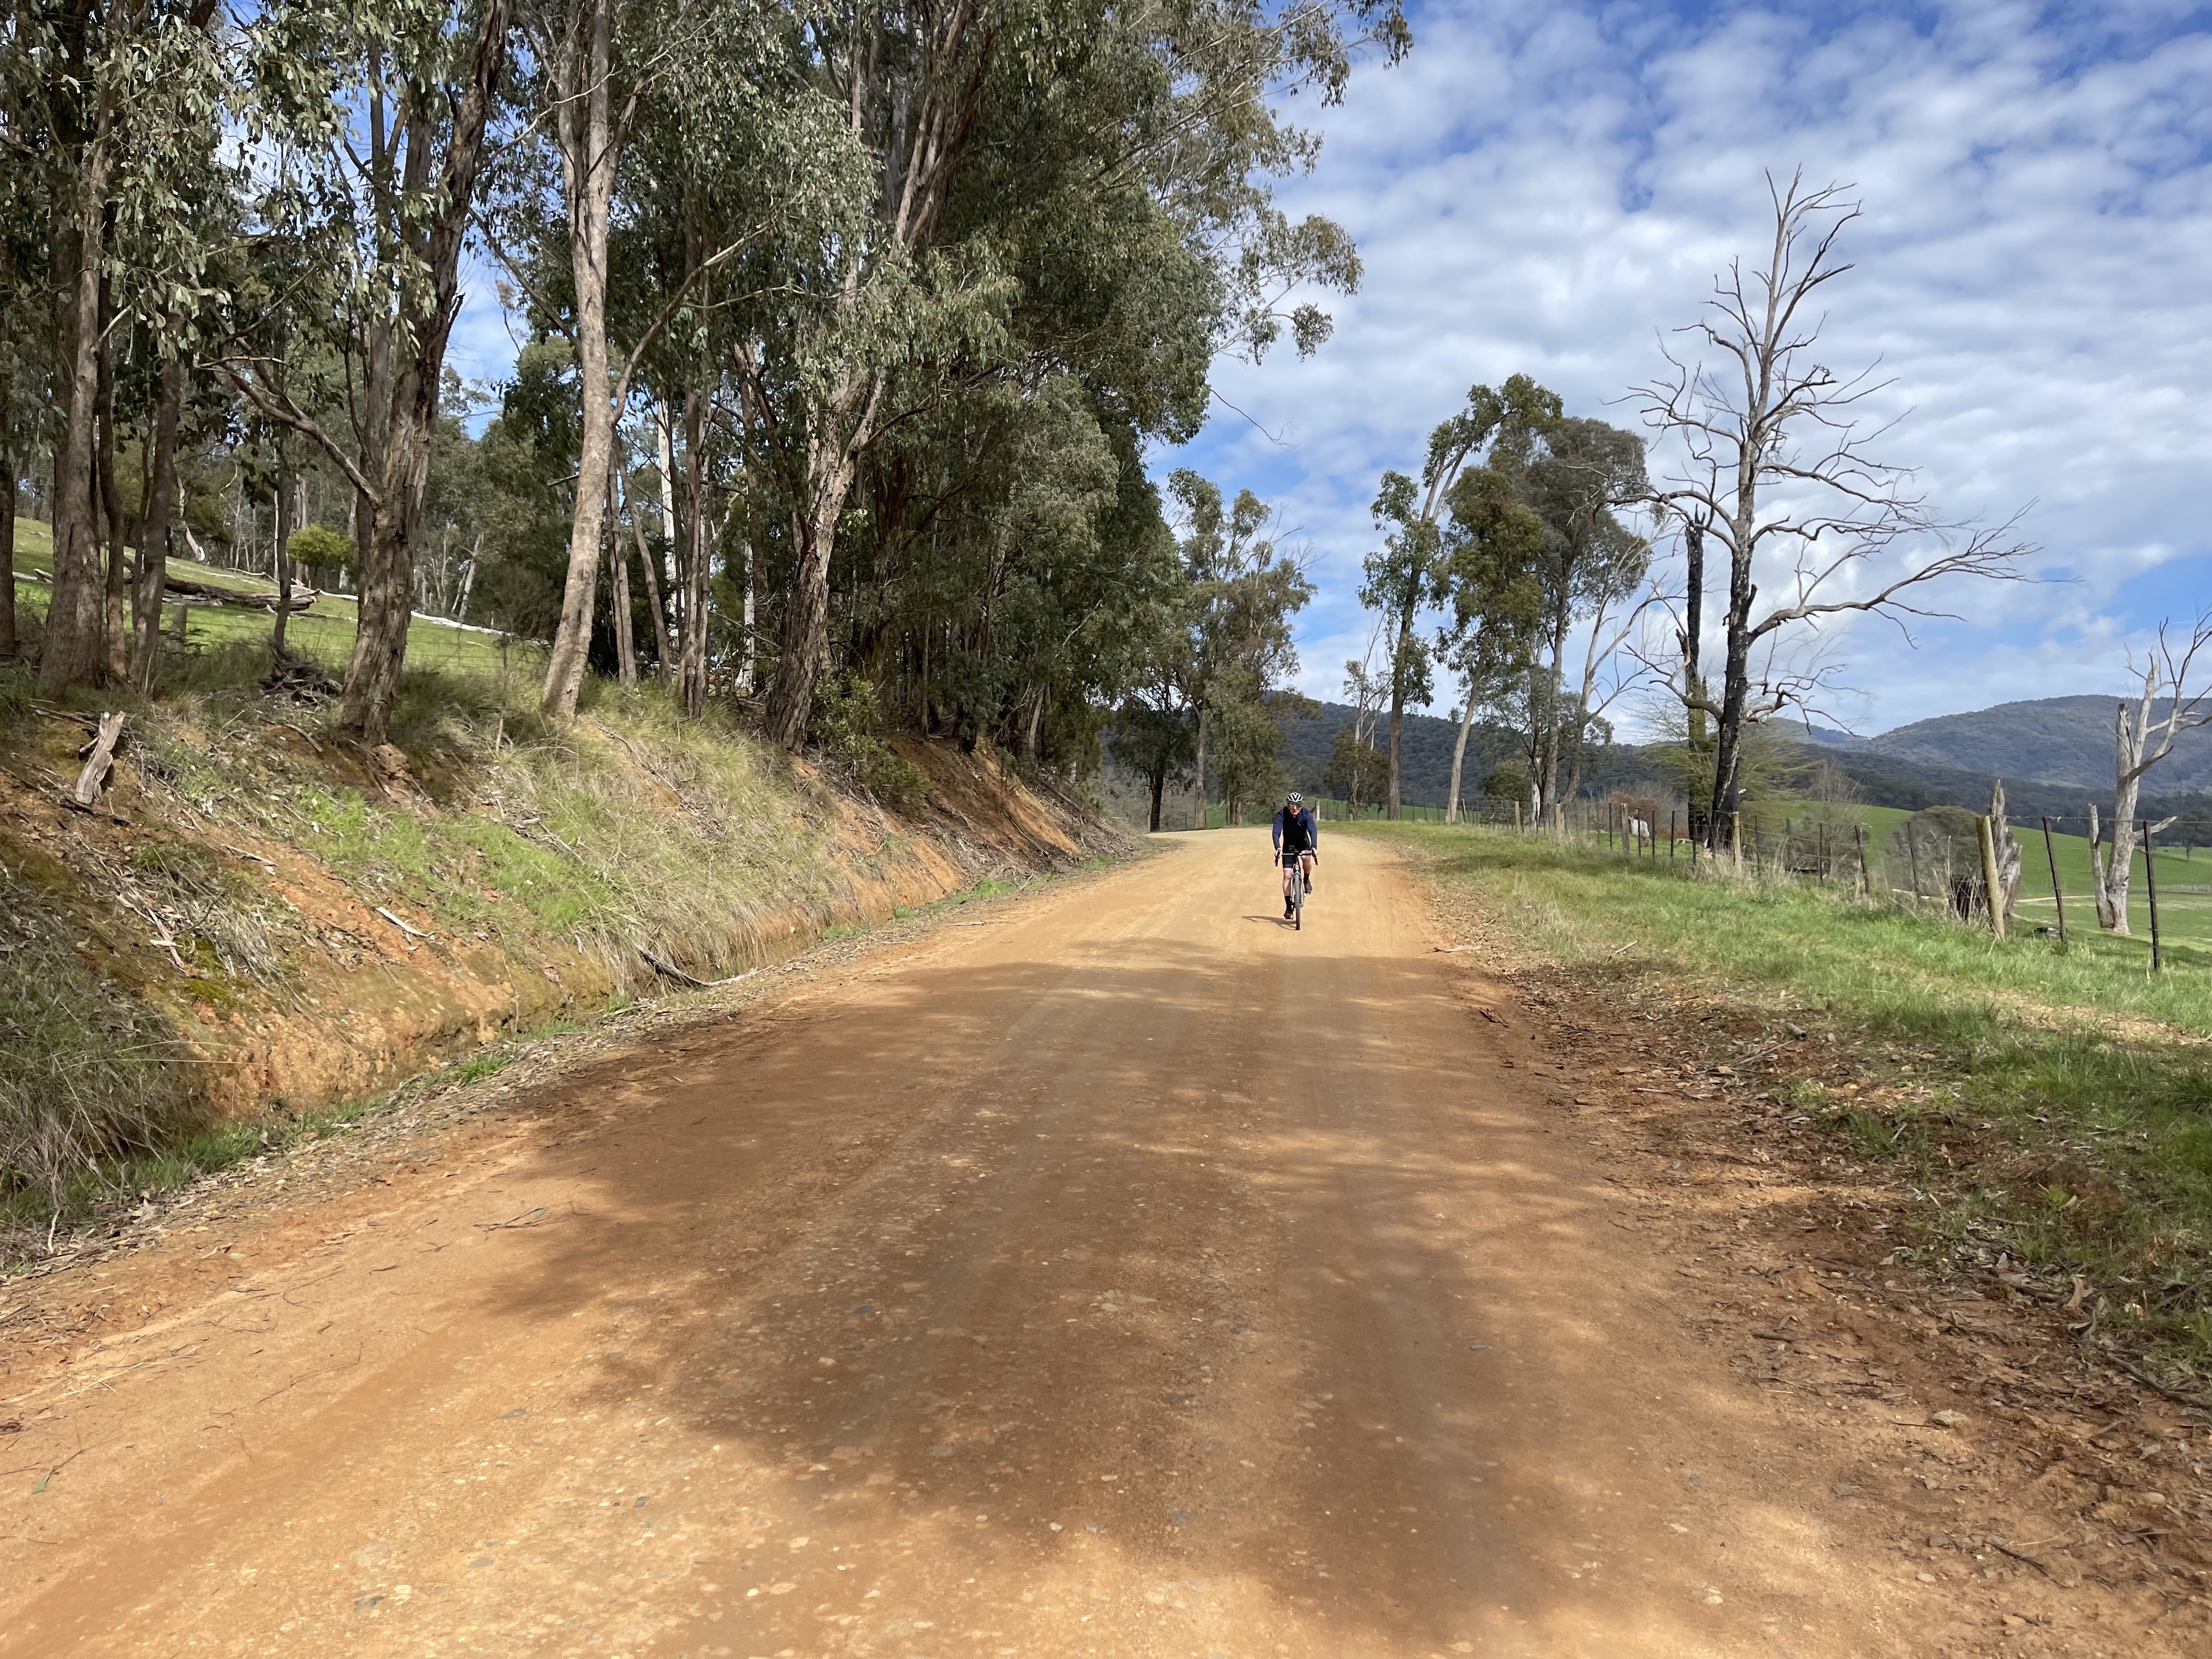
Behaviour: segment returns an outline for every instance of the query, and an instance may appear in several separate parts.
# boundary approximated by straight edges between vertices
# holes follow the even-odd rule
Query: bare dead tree
[[[1705,317],[1675,331],[1694,337],[1700,352],[1684,355],[1662,343],[1671,374],[1638,390],[1648,424],[1686,451],[1686,465],[1651,499],[1699,526],[1701,544],[1717,544],[1729,562],[1723,676],[1718,700],[1685,683],[1685,706],[1713,719],[1716,729],[1709,842],[1717,847],[1741,805],[1740,763],[1746,723],[1797,702],[1820,677],[1790,674],[1755,684],[1753,653],[1785,630],[1856,613],[1885,616],[1910,634],[1908,619],[1949,614],[1927,608],[1927,589],[1952,577],[2017,580],[2031,545],[2014,537],[2014,520],[1989,529],[1939,520],[1913,488],[1911,471],[1876,459],[1870,447],[1890,429],[1864,413],[1868,401],[1891,384],[1868,371],[1841,374],[1814,356],[1824,319],[1811,309],[1824,287],[1852,268],[1838,256],[1838,239],[1860,212],[1837,185],[1808,190],[1797,173],[1784,185],[1768,174],[1774,233],[1765,265],[1748,270],[1737,259],[1720,276]],[[1756,611],[1762,574],[1780,591],[1761,615]],[[1702,353],[1716,353],[1723,366],[1709,371]]]
[[[2142,779],[2170,754],[2179,733],[2212,723],[2212,688],[2188,689],[2200,655],[2212,647],[2212,610],[2199,614],[2185,636],[2178,636],[2169,623],[2161,623],[2154,643],[2140,655],[2131,648],[2128,660],[2129,673],[2141,688],[2133,707],[2126,701],[2118,702],[2116,717],[2116,787],[2110,844],[2099,857],[2096,807],[2089,807],[2092,881],[2100,927],[2123,936],[2130,933],[2127,908],[2137,828],[2136,811]],[[2173,822],[2170,817],[2149,827],[2153,834]]]

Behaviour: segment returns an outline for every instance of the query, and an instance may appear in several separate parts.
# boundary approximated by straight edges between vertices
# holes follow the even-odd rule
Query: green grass
[[[1994,1236],[2021,1260],[2085,1273],[2110,1297],[2110,1319],[2192,1364],[2212,1354],[2212,951],[2178,949],[2173,970],[2154,978],[2124,943],[2087,939],[2067,954],[2033,934],[1998,943],[1983,933],[1798,882],[1716,878],[1711,867],[1636,864],[1593,850],[1486,830],[1399,825],[1358,828],[1413,848],[1440,882],[1470,891],[1495,921],[1520,929],[1528,949],[1606,994],[1630,999],[1710,997],[1765,1031],[1787,1018],[1844,1045],[1838,1052],[1883,1088],[1876,1105],[1853,1103],[1830,1091],[1833,1071],[1778,1079],[1783,1097],[1827,1122],[1858,1157],[1898,1160],[1899,1176],[1943,1197],[1935,1237]]]
[[[1797,799],[1775,799],[1747,812],[1762,860],[1775,856],[1787,823],[1800,862],[1812,862],[1819,843],[1813,824],[1827,822],[1833,867],[1846,877],[1856,876],[1856,853],[1850,826],[1863,825],[1869,874],[1877,885],[1908,891],[1913,884],[1910,864],[1890,853],[1890,836],[1912,813],[1902,809],[1859,805],[1827,805]],[[2052,899],[2051,857],[2057,858],[2059,893],[2069,935],[2080,939],[2097,934],[2090,879],[2089,848],[2086,836],[2052,832],[2048,850],[2039,824],[2031,820],[2010,826],[2022,853],[2022,870],[2012,924],[2056,927],[2059,912]],[[2163,943],[2212,946],[2212,848],[2201,859],[2185,849],[2160,848],[2154,854],[2160,930]],[[2135,857],[2129,904],[2130,939],[2106,938],[2112,948],[2148,959],[2151,905],[2141,851]],[[1939,885],[1935,872],[1922,871],[1922,890],[1932,895]]]
[[[164,685],[203,686],[211,679],[204,661],[258,663],[257,673],[267,672],[266,650],[274,633],[275,617],[260,611],[207,605],[185,607],[185,643],[181,651],[173,644],[176,607],[165,610]],[[418,615],[409,629],[408,666],[510,680],[526,685],[543,673],[544,647],[534,641],[514,640]],[[288,651],[341,672],[353,647],[358,623],[357,604],[346,596],[326,591],[311,611],[290,617],[287,629]],[[26,578],[30,571],[52,575],[52,532],[43,522],[18,517],[15,556],[17,602],[27,617],[42,622],[52,588]],[[167,568],[180,579],[254,594],[274,593],[275,582],[252,573],[172,558]]]

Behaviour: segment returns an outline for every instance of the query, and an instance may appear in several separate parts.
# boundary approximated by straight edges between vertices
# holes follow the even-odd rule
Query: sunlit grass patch
[[[1796,879],[1741,879],[1681,863],[1631,861],[1538,838],[1478,829],[1398,824],[1358,828],[1413,848],[1435,878],[1472,890],[1492,921],[1516,934],[1528,957],[1570,969],[1609,995],[1711,1000],[1773,1026],[1786,1018],[1837,1038],[1842,1059],[1886,1087],[1878,1103],[1839,1097],[1813,1077],[1781,1079],[1778,1103],[1831,1130],[1854,1156],[1873,1165],[1894,1159],[1915,1182],[1942,1191],[1942,1230],[1994,1231],[2019,1258],[2087,1274],[2107,1294],[2110,1318],[2203,1360],[2212,1281],[2212,951],[2175,945],[2160,975],[2130,942],[2078,936],[2069,951],[2029,932],[1997,942],[1985,932]]]

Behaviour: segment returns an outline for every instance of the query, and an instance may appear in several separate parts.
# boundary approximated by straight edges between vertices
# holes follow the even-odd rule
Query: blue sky
[[[1904,417],[1882,453],[1918,470],[1920,484],[1948,516],[2023,517],[2046,583],[1950,591],[1965,623],[1923,626],[1915,650],[1885,624],[1860,622],[1836,644],[1852,695],[1829,699],[1832,714],[1865,732],[2001,700],[2120,688],[2125,651],[2166,617],[2212,603],[2212,9],[2176,6],[1873,5],[1657,7],[1500,0],[1422,7],[1413,58],[1396,70],[1364,66],[1341,107],[1325,113],[1320,168],[1282,189],[1286,208],[1328,214],[1355,233],[1367,270],[1360,294],[1333,303],[1338,332],[1315,360],[1218,367],[1218,389],[1270,434],[1222,408],[1194,444],[1159,459],[1276,498],[1310,538],[1320,595],[1300,624],[1304,689],[1331,696],[1367,635],[1357,603],[1359,557],[1374,542],[1365,508],[1383,467],[1416,470],[1427,428],[1450,413],[1470,386],[1525,370],[1564,394],[1571,411],[1635,424],[1627,391],[1660,372],[1659,332],[1693,320],[1717,268],[1761,240],[1766,167],[1850,184],[1865,209],[1845,247],[1857,268],[1833,286],[1824,346],[1838,368],[1882,362],[1884,412]]]
[[[1823,351],[1838,368],[1882,363],[1882,413],[1902,417],[1882,453],[1907,465],[1945,516],[2022,517],[2045,582],[1955,589],[1944,597],[1966,621],[1922,625],[1911,647],[1888,625],[1862,620],[1832,642],[1850,692],[1826,700],[1831,715],[1864,732],[2009,699],[2120,689],[2126,653],[2168,615],[2193,616],[2212,592],[2212,7],[2174,5],[1655,5],[1456,0],[1414,11],[1415,52],[1397,69],[1364,64],[1341,106],[1314,115],[1326,140],[1316,172],[1282,185],[1288,210],[1328,214],[1355,234],[1366,266],[1359,295],[1328,298],[1338,330],[1315,359],[1218,364],[1215,384],[1228,401],[1193,444],[1152,458],[1160,473],[1182,464],[1275,500],[1309,540],[1318,599],[1299,621],[1303,689],[1332,698],[1368,633],[1357,601],[1360,556],[1375,544],[1366,509],[1384,467],[1416,471],[1426,434],[1475,384],[1526,371],[1563,394],[1571,411],[1635,424],[1629,389],[1661,372],[1660,334],[1695,319],[1716,270],[1761,240],[1766,168],[1851,185],[1865,211],[1844,249],[1857,268],[1832,286]],[[467,374],[502,374],[513,351],[484,280],[457,330],[454,364]]]

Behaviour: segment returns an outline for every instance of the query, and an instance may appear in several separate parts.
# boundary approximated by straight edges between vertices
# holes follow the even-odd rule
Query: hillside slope
[[[2109,789],[2113,781],[2115,697],[2091,695],[2023,701],[1914,722],[1869,739],[1863,750],[1903,761],[2009,775],[2082,788]],[[2212,730],[2201,729],[2183,734],[2154,778],[2162,792],[2181,793],[2212,789]]]
[[[866,924],[991,880],[1046,872],[1127,844],[1073,802],[1034,790],[985,753],[894,744],[920,786],[904,812],[868,797],[828,762],[794,762],[720,718],[683,723],[657,692],[594,685],[582,719],[552,728],[494,684],[447,673],[416,677],[394,744],[370,752],[330,728],[321,706],[246,680],[131,707],[114,775],[92,811],[67,805],[94,714],[36,703],[18,671],[0,675],[0,1200],[55,1200],[92,1161],[156,1154],[197,1131],[273,1109],[295,1115],[358,1099],[549,1020],[580,1018],[649,989],[746,972],[809,946],[827,930]],[[236,663],[220,653],[187,665],[204,679]]]

